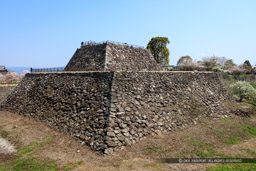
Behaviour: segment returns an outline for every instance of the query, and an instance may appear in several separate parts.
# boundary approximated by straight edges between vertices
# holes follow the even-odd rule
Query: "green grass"
[[[65,165],[63,169],[66,171],[75,169],[76,168],[82,165],[83,163],[84,162],[80,161],[77,163],[72,163],[66,165],[66,167]]]
[[[0,171],[7,171],[11,170],[16,171],[53,171],[58,169],[57,166],[56,162],[51,160],[39,160],[33,157],[33,154],[31,154],[34,150],[45,145],[50,142],[53,141],[53,138],[49,138],[45,140],[44,140],[41,142],[33,142],[23,148],[18,150],[17,154],[15,156],[13,161],[6,162],[4,163],[0,163]],[[30,157],[26,157],[26,153],[27,154],[30,153],[29,156]],[[3,132],[4,131],[1,131],[1,136]]]
[[[225,144],[231,145],[232,144],[237,144],[241,142],[241,139],[231,136],[230,137],[230,138],[225,140]]]
[[[12,161],[5,164],[0,164],[0,171],[7,171],[11,170],[16,171],[52,171],[57,170],[57,166],[55,162],[54,161],[44,160],[38,160],[34,158],[21,158]]]
[[[215,157],[228,158],[232,158],[232,156],[226,155],[222,153],[218,153],[212,146],[204,143],[199,140],[195,139],[192,139],[191,141],[192,145],[196,148],[195,153],[195,155],[201,158],[208,158]]]
[[[243,148],[245,149],[241,149],[241,151],[244,151],[255,158],[256,158],[256,151],[252,150],[253,149]]]
[[[245,131],[254,136],[256,136],[256,127],[250,125],[246,125],[246,127],[244,129]]]
[[[255,171],[256,169],[256,163],[238,163],[240,164],[234,163],[236,164],[230,164],[218,165],[208,168],[207,171]]]
[[[41,147],[54,140],[53,138],[49,138],[41,142],[33,142],[28,145],[25,147],[19,150],[18,151],[17,155],[20,156],[22,156],[33,151],[38,148]]]
[[[207,145],[196,139],[193,139],[192,141],[193,145],[197,148],[195,154],[200,157],[202,158],[211,157],[215,156],[216,154],[216,152],[214,148],[209,145]]]
[[[256,82],[251,82],[250,84],[256,89]]]
[[[15,156],[13,161],[4,162],[0,163],[0,171],[11,171],[9,170],[16,171],[54,171],[63,170],[67,171],[68,170],[72,170],[82,165],[82,161],[81,161],[77,163],[71,163],[67,165],[62,168],[59,168],[54,160],[40,160],[35,157],[33,157],[33,151],[49,143],[55,139],[53,138],[49,138],[39,142],[35,141],[24,147],[18,150],[17,154]],[[1,135],[8,135],[8,133],[6,132],[1,131]]]
[[[221,142],[228,145],[237,144],[241,142],[242,140],[252,138],[250,137],[256,136],[256,127],[247,123],[242,122],[238,122],[229,118],[225,118],[225,119],[220,120],[225,123],[225,125],[229,128],[227,131],[225,127],[213,128],[210,129],[218,138]]]

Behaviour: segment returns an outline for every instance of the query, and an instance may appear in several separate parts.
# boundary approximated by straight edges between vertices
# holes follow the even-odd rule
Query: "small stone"
[[[80,150],[77,150],[77,153],[80,153]]]
[[[116,134],[119,134],[121,132],[118,130],[114,130],[115,135]]]
[[[130,132],[132,135],[136,134],[136,131],[135,130],[131,130]]]
[[[142,133],[139,133],[139,136],[140,138],[144,136],[143,135]]]
[[[123,133],[127,133],[128,131],[127,127],[126,129],[122,129],[121,132]]]
[[[103,111],[104,110],[101,109],[97,110],[97,113],[103,113]]]
[[[127,132],[128,133],[123,133],[124,136],[128,136],[131,135]]]
[[[128,126],[126,124],[122,123],[118,126],[120,126],[120,128],[126,128]]]
[[[125,110],[125,111],[130,112],[131,110],[131,108],[130,107],[126,107]]]
[[[121,136],[117,138],[119,139],[118,140],[122,142],[126,139],[125,138]]]
[[[105,140],[108,141],[112,140],[112,138],[108,136],[107,137],[106,135]]]
[[[115,142],[111,141],[106,141],[106,144],[111,147],[115,147],[116,146]]]
[[[143,119],[147,119],[147,116],[145,115],[142,116]]]
[[[163,126],[164,124],[161,122],[158,123],[159,126]]]
[[[126,145],[131,145],[131,141],[130,140],[126,138],[125,141]]]
[[[113,148],[107,148],[109,149],[105,149],[104,152],[105,154],[109,154],[113,153]]]
[[[114,137],[115,135],[115,133],[113,132],[107,132],[107,136]]]
[[[158,135],[162,135],[162,132],[160,130],[156,130],[155,133]]]
[[[109,127],[108,126],[106,130],[108,131],[106,132],[112,132],[113,130],[113,128]]]
[[[126,114],[123,112],[117,112],[116,115],[119,116]]]
[[[111,107],[110,110],[112,112],[116,112],[116,109]]]
[[[127,116],[125,120],[128,121],[132,120],[130,118],[130,117]]]

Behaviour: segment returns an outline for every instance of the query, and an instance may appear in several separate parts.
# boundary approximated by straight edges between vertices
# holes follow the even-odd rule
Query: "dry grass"
[[[6,138],[12,142],[23,156],[23,158],[30,157],[34,157],[39,160],[47,160],[55,162],[60,170],[149,170],[203,170],[214,164],[170,164],[158,163],[156,159],[163,158],[192,157],[252,157],[256,158],[256,137],[248,127],[256,128],[255,116],[250,118],[244,118],[236,116],[232,116],[232,118],[215,120],[203,119],[197,125],[186,128],[155,137],[150,137],[120,151],[108,156],[98,155],[86,146],[82,145],[76,140],[47,126],[46,124],[8,112],[0,112],[0,132],[4,133]],[[239,140],[240,141],[232,141],[232,137]]]

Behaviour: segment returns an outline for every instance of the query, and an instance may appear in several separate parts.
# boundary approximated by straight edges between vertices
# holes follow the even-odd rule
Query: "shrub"
[[[256,91],[248,82],[244,81],[239,81],[237,82],[233,85],[231,87],[233,94],[239,97],[239,101],[242,102],[243,98],[244,99],[250,100],[255,103],[256,101]]]

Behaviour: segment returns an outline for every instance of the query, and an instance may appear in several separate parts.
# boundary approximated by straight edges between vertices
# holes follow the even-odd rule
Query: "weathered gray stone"
[[[121,129],[122,127],[123,129],[127,127],[127,125],[123,123],[122,123],[119,125]]]
[[[82,48],[77,49],[75,53],[65,68],[66,71],[160,71],[161,69],[154,59],[149,50],[142,48],[136,48],[131,46],[125,45],[115,44],[113,43],[108,42],[101,44],[91,44],[80,47]]]
[[[217,73],[185,73],[181,72],[177,73],[167,72],[67,72],[65,73],[37,73],[27,74],[20,84],[6,99],[0,106],[1,110],[5,110],[38,119],[76,138],[93,149],[108,153],[119,147],[141,140],[147,135],[174,130],[178,128],[197,123],[197,118],[208,117],[213,118],[222,117],[226,112],[222,102],[227,96],[226,91]],[[124,138],[129,139],[130,142],[126,143]],[[111,101],[114,96],[117,100]]]
[[[115,135],[115,133],[113,132],[107,132],[107,136],[114,137]]]
[[[123,133],[127,133],[128,131],[128,129],[126,128],[124,129],[122,129],[121,132]]]
[[[104,154],[109,154],[113,153],[113,148],[109,148],[104,150]]]
[[[116,146],[115,142],[111,141],[106,141],[106,144],[110,147],[115,147]]]

